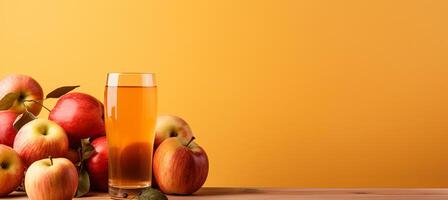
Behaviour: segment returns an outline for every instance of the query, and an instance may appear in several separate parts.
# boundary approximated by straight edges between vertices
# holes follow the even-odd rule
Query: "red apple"
[[[19,114],[13,111],[0,111],[0,144],[4,144],[8,146],[12,147],[17,131],[13,126],[13,124]]]
[[[105,130],[103,115],[103,104],[98,100],[92,96],[82,93],[69,93],[64,95],[59,99],[54,107],[50,112],[49,119],[55,122],[61,126],[66,132],[70,139],[75,140],[98,136],[104,134]]]
[[[173,138],[169,138],[162,142],[155,152],[153,166],[154,176],[162,192],[169,194],[191,194],[199,190],[206,180],[208,173],[209,165],[207,156],[204,150],[193,141],[195,137],[191,137],[190,141],[186,142],[182,139],[175,137]]]
[[[77,189],[78,181],[78,176],[76,167],[74,166],[72,162],[65,158],[47,158],[35,162],[27,169],[25,177],[25,187],[27,195],[30,200],[71,200],[75,194]]]
[[[35,115],[39,114],[42,108],[40,105],[33,102],[25,101],[26,100],[32,100],[41,101],[43,98],[43,91],[41,87],[37,81],[30,77],[25,75],[10,75],[1,80],[0,81],[0,99],[9,93],[18,93],[19,97],[12,107],[9,109],[17,113],[23,113],[25,110],[25,106],[28,107],[28,111],[29,111]]]
[[[24,125],[19,131],[14,141],[13,149],[19,154],[26,166],[30,165],[34,162],[41,159],[45,158],[49,156],[56,157],[62,157],[66,155],[68,150],[68,140],[66,135],[63,129],[56,123],[46,119],[36,119]]]
[[[181,118],[177,116],[171,115],[158,116],[155,130],[156,134],[154,143],[154,147],[156,150],[158,146],[166,139],[172,137],[178,137],[183,139],[187,141],[191,138],[193,137],[192,132],[189,126],[186,121]]]
[[[92,156],[87,160],[87,169],[89,173],[91,183],[94,189],[101,191],[108,191],[108,151],[107,140],[105,136],[97,138],[91,144],[94,148],[94,152]]]
[[[24,172],[24,165],[21,160],[19,156],[11,147],[4,145],[0,144],[0,197],[5,196],[15,190],[21,183]]]

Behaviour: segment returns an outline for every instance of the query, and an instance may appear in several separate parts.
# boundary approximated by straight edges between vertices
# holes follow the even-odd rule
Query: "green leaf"
[[[0,110],[8,110],[15,102],[19,97],[19,94],[15,93],[7,93],[0,101]]]
[[[76,197],[81,197],[88,193],[90,189],[90,183],[89,176],[87,172],[88,171],[83,168],[85,167],[81,167],[79,172],[78,175],[78,186],[76,194],[75,198]]]
[[[144,190],[141,194],[137,196],[137,200],[168,200],[167,196],[160,191],[156,189],[152,188],[147,188],[149,189]]]
[[[16,120],[14,121],[13,126],[17,131],[26,124],[31,121],[37,118],[35,115],[30,112],[26,110],[25,111],[25,112],[17,116]]]
[[[90,144],[89,139],[82,139],[81,142],[81,161],[84,161],[88,159],[92,156],[95,151],[94,147]]]
[[[78,85],[76,86],[65,86],[57,88],[46,95],[46,99],[51,98],[58,98],[71,91],[80,86]]]

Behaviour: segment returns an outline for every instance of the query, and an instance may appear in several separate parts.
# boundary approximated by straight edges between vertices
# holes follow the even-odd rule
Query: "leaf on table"
[[[25,112],[19,115],[18,115],[13,124],[13,126],[17,131],[26,124],[31,121],[37,118],[35,115],[30,112],[26,110]]]
[[[15,93],[7,93],[0,101],[0,110],[8,110],[15,102],[19,97],[19,94]]]
[[[147,188],[149,189],[144,190],[141,194],[137,196],[137,200],[168,200],[168,199],[165,194],[164,194],[160,191],[156,189],[152,188]]]
[[[78,174],[78,186],[76,194],[75,198],[76,197],[81,197],[88,193],[90,189],[90,185],[89,174],[88,176],[87,170],[83,169],[85,168],[83,167],[82,166]]]
[[[86,160],[90,158],[93,154],[95,152],[94,148],[89,141],[89,139],[82,139],[81,142],[81,162]]]
[[[46,99],[51,98],[58,98],[71,91],[80,86],[78,85],[76,86],[65,86],[57,88],[46,95]]]

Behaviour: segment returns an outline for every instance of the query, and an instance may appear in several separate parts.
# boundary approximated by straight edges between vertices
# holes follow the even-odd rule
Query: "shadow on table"
[[[214,196],[221,195],[219,196],[227,195],[246,194],[253,194],[262,192],[257,189],[247,188],[226,188],[214,187],[210,187],[208,188],[203,188],[193,195],[194,196]]]
[[[14,192],[6,196],[2,197],[0,197],[0,199],[11,199],[23,197],[26,197],[26,193],[22,192]]]

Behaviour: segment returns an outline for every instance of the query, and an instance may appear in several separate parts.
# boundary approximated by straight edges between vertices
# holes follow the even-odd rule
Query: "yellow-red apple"
[[[0,144],[0,197],[4,196],[10,193],[16,189],[21,183],[24,172],[24,165],[21,160],[19,156],[11,147],[4,145]]]
[[[41,159],[45,158],[49,156],[56,157],[63,157],[67,154],[68,148],[68,140],[66,135],[63,129],[56,123],[46,119],[36,119],[26,124],[20,129],[15,138],[13,147],[15,151],[19,154],[26,166],[30,165],[34,162]]]
[[[172,137],[178,137],[187,141],[191,138],[193,137],[190,127],[186,121],[181,118],[177,116],[171,115],[162,115],[157,118],[157,121],[155,130],[156,134],[154,143],[154,147],[156,150],[158,146],[166,139]]]
[[[65,158],[48,158],[39,160],[30,165],[26,172],[25,179],[25,187],[27,195],[30,200],[71,200],[74,196],[76,192],[78,183],[78,176],[76,168],[71,161]]]
[[[42,108],[40,105],[29,100],[39,101],[43,101],[43,91],[41,87],[38,82],[31,77],[24,75],[17,75],[15,74],[7,76],[0,81],[0,99],[9,93],[15,93],[19,95],[17,100],[14,102],[13,106],[9,109],[17,113],[23,113],[26,107],[28,111],[29,111],[35,115],[39,114]]]
[[[76,142],[80,139],[99,136],[104,134],[105,130],[103,115],[104,111],[103,104],[98,100],[94,97],[90,95],[82,93],[75,92],[73,93],[69,93],[64,95],[59,99],[54,107],[51,111],[49,115],[49,119],[55,122],[61,126],[65,131],[71,140],[75,140],[73,141]]]
[[[17,131],[13,126],[14,122],[19,114],[13,111],[8,110],[6,111],[0,111],[0,144],[3,144],[12,147]]]
[[[157,149],[154,155],[153,169],[155,178],[161,191],[168,194],[192,194],[201,188],[207,178],[209,166],[207,155],[203,149],[193,141],[195,137],[193,137],[188,141],[175,137],[169,138],[163,141]]]

